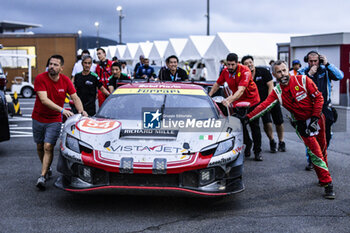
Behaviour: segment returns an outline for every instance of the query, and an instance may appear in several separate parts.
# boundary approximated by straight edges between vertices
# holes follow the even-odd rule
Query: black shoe
[[[44,176],[40,176],[38,179],[36,184],[37,188],[43,191],[46,189],[46,180]]]
[[[273,138],[271,141],[270,139],[270,152],[272,153],[276,153],[277,151],[277,144]]]
[[[325,187],[324,185],[325,189],[325,191],[324,198],[329,199],[335,199],[335,194],[333,190],[333,185],[332,183],[328,183]]]
[[[280,141],[278,147],[278,151],[282,152],[286,152],[286,148],[285,143],[284,141]]]
[[[245,152],[245,157],[250,157],[251,156],[251,152],[252,144],[248,145],[246,145],[245,151],[244,154]]]
[[[261,153],[262,152],[258,152],[256,153],[255,154],[255,161],[263,161],[263,159]]]
[[[314,169],[314,168],[312,163],[308,163],[308,164],[305,168],[306,171],[310,171]]]

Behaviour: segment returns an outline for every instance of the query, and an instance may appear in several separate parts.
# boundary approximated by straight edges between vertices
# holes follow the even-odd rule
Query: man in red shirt
[[[99,77],[100,77],[100,81],[107,90],[108,90],[108,79],[112,74],[111,67],[113,63],[112,61],[107,59],[105,50],[102,48],[97,48],[97,55],[100,61],[96,68],[96,72]],[[101,106],[105,100],[107,98],[106,97],[99,89],[98,91],[98,98],[99,106]]]
[[[274,63],[273,73],[279,83],[269,95],[266,100],[259,105],[250,113],[246,116],[251,120],[254,120],[261,116],[272,108],[275,103],[280,102],[292,115],[295,120],[292,125],[295,125],[298,136],[303,140],[318,177],[320,185],[325,187],[325,193],[324,197],[328,199],[335,199],[335,194],[333,190],[332,179],[328,170],[327,153],[327,146],[325,134],[325,119],[322,113],[323,99],[322,93],[318,90],[315,84],[311,79],[304,75],[292,76],[289,75],[286,63],[283,61],[278,61]]]
[[[37,152],[42,164],[41,175],[35,185],[41,190],[45,190],[46,180],[51,175],[51,171],[50,167],[53,159],[53,150],[60,133],[62,118],[64,116],[68,118],[74,114],[70,111],[64,109],[63,107],[67,92],[70,95],[79,113],[87,117],[87,113],[83,109],[82,104],[70,79],[62,74],[60,74],[63,68],[64,60],[62,56],[58,55],[54,55],[50,57],[49,62],[48,71],[40,74],[35,78],[34,89],[36,92],[36,99],[32,115],[32,119],[33,138],[37,145]]]
[[[233,93],[225,99],[222,103],[226,106],[233,104],[233,108],[239,102],[249,102],[251,107],[249,108],[248,112],[252,111],[255,107],[259,104],[260,100],[258,89],[252,77],[251,72],[248,67],[238,64],[238,57],[235,53],[231,53],[227,55],[227,67],[221,72],[220,76],[217,81],[213,86],[209,94],[211,96],[226,82],[229,88]],[[256,161],[262,161],[261,150],[261,133],[258,119],[249,123],[252,133],[254,145],[253,151],[254,151]],[[246,126],[243,127],[244,141],[245,146],[246,145],[245,154],[246,158],[250,156],[250,152],[252,145],[252,141],[247,130]]]

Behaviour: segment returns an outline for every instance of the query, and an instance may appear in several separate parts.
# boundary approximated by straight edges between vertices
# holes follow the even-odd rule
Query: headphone
[[[323,59],[320,58],[320,55],[317,51],[313,50],[309,52],[308,52],[306,56],[304,58],[304,62],[307,63],[308,63],[308,57],[309,55],[315,53],[313,54],[317,54],[319,59],[319,63],[320,65],[323,64],[324,60],[323,62]]]

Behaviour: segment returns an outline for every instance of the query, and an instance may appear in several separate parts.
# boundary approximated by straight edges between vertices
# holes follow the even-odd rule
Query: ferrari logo
[[[295,90],[298,91],[299,91],[299,86],[295,86]]]

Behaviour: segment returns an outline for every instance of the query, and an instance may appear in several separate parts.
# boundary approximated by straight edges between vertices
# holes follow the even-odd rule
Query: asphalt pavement
[[[11,140],[0,144],[0,201],[0,232],[318,232],[350,232],[350,188],[349,184],[350,164],[350,111],[346,109],[340,110],[340,119],[337,124],[333,139],[328,151],[329,167],[332,176],[336,194],[336,200],[327,200],[322,197],[324,190],[317,185],[318,181],[314,171],[304,171],[306,163],[304,146],[291,129],[286,127],[285,139],[288,152],[272,154],[268,152],[269,147],[267,138],[263,132],[263,162],[257,162],[251,159],[245,161],[244,174],[245,192],[222,198],[201,198],[177,196],[156,196],[100,194],[86,195],[67,193],[52,186],[58,174],[54,168],[53,179],[48,181],[48,189],[44,192],[39,192],[35,186],[41,168],[32,137],[30,116],[35,99],[19,99],[23,116],[10,118]],[[55,156],[53,167],[57,164],[57,156]],[[58,142],[54,152],[58,155]]]

